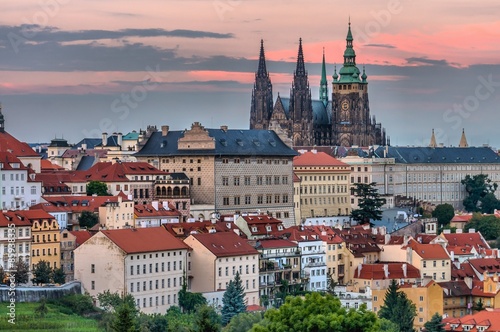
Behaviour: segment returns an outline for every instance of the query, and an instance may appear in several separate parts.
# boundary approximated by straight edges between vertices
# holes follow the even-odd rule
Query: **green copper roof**
[[[355,60],[356,56],[355,52],[353,48],[353,39],[351,31],[351,24],[349,18],[348,31],[346,41],[346,48],[344,52],[344,62],[343,67],[339,70],[340,78],[337,82],[344,83],[349,83],[358,82],[358,83],[362,82],[360,79],[360,70],[357,68]]]

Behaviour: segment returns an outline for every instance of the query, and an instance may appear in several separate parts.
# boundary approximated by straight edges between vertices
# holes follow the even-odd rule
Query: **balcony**
[[[289,257],[296,257],[301,255],[300,251],[292,251],[294,252],[274,253],[261,253],[261,258],[264,259],[274,258]]]
[[[324,262],[308,262],[310,263],[306,263],[305,267],[315,267],[326,266],[326,263]]]

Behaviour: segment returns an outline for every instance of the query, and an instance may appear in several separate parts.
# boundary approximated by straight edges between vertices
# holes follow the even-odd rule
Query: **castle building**
[[[269,74],[266,68],[263,40],[261,44],[258,68],[255,77],[255,82],[252,94],[250,117],[250,129],[270,129],[280,132],[284,132],[294,146],[354,146],[386,145],[388,143],[386,138],[385,129],[370,116],[367,76],[364,67],[362,74],[356,64],[356,56],[353,46],[353,39],[349,22],[343,66],[337,75],[336,67],[333,76],[331,100],[329,99],[324,52],[323,57],[319,100],[312,100],[308,77],[305,65],[301,38],[299,44],[297,62],[289,98],[278,96],[273,106],[272,86]]]

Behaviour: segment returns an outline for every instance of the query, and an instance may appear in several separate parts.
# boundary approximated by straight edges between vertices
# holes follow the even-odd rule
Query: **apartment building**
[[[183,280],[190,271],[189,256],[189,247],[169,233],[162,227],[154,228],[139,228],[108,230],[100,231],[74,250],[75,266],[75,279],[81,281],[84,288],[90,295],[94,296],[108,290],[112,293],[129,294],[133,296],[140,311],[147,314],[163,314],[173,305],[178,305],[178,293],[182,286]]]
[[[433,280],[438,282],[451,281],[451,260],[443,246],[438,244],[423,244],[411,239],[408,243],[406,248],[407,252],[407,262],[418,268],[421,272],[423,277],[429,277]]]
[[[192,273],[191,290],[194,292],[201,292],[201,293],[225,290],[230,281],[233,280],[237,272],[239,273],[245,292],[246,305],[259,305],[259,252],[239,236],[232,232],[212,232],[205,234],[191,234],[183,241],[193,250],[191,259],[192,265]]]
[[[61,266],[66,276],[65,281],[69,282],[74,280],[74,249],[75,249],[91,237],[92,235],[89,231],[85,230],[71,231],[65,229],[61,231]]]
[[[284,230],[284,226],[282,221],[271,216],[266,215],[262,214],[253,214],[249,215],[242,215],[238,216],[234,222],[237,227],[245,234],[247,238],[251,240],[262,239],[270,237],[272,233],[278,232]]]
[[[295,224],[293,200],[293,172],[292,159],[297,153],[284,144],[273,131],[261,130],[232,130],[222,125],[220,129],[206,129],[196,121],[189,129],[182,131],[171,131],[168,126],[162,126],[161,131],[154,131],[142,145],[141,150],[135,154],[137,160],[149,163],[159,169],[168,173],[184,172],[190,178],[191,192],[191,213],[195,218],[208,219],[210,213],[215,211],[221,214],[230,214],[261,211],[280,219],[287,225]]]
[[[31,266],[31,244],[32,240],[31,233],[31,222],[25,218],[21,218],[13,211],[2,211],[0,214],[0,257],[2,257],[0,263],[4,271],[10,271],[12,268],[14,263],[20,260],[27,263]]]
[[[134,227],[158,227],[166,223],[178,223],[184,221],[181,212],[175,209],[173,205],[169,205],[169,203],[165,202],[161,203],[157,201],[154,201],[150,204],[138,204],[133,207],[134,213]]]
[[[300,178],[300,205],[301,219],[312,217],[344,215],[349,215],[351,210],[350,197],[350,166],[334,158],[323,152],[319,152],[312,150],[295,157],[293,160],[294,173]]]
[[[12,153],[0,151],[0,184],[1,190],[0,201],[0,205],[3,210],[10,209],[25,209],[40,202],[40,198],[42,190],[41,182],[35,180],[34,175],[30,173],[28,168],[23,164],[21,160]]]

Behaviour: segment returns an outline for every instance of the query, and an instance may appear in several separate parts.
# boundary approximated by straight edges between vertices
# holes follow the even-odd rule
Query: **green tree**
[[[203,306],[198,306],[196,311],[195,318],[195,332],[217,332],[221,331],[220,317],[218,316],[213,307],[206,305],[201,305]]]
[[[144,314],[140,315],[137,320],[138,330],[142,332],[167,332],[168,322],[166,315],[156,314],[158,313],[150,315]]]
[[[112,293],[108,290],[97,294],[97,298],[99,302],[100,307],[104,310],[108,312],[115,312],[121,305],[127,304],[129,308],[133,310],[134,315],[138,314],[138,310],[136,306],[134,298],[131,294],[127,294],[123,296],[117,293]]]
[[[398,325],[384,318],[381,318],[380,321],[380,331],[383,332],[400,332],[399,327]]]
[[[467,231],[470,229],[474,229],[482,234],[485,239],[489,241],[497,239],[500,235],[500,218],[498,218],[493,215],[483,215],[479,213],[474,213],[470,221],[465,225],[464,230]]]
[[[80,228],[84,228],[89,229],[96,225],[99,221],[98,215],[90,211],[82,211],[82,212],[78,218],[78,220]]]
[[[201,293],[194,293],[187,291],[187,286],[185,278],[183,278],[183,284],[181,289],[178,294],[179,306],[183,312],[191,313],[195,311],[198,306],[206,305],[207,301],[206,300]]]
[[[18,261],[14,263],[14,265],[12,269],[11,276],[13,276],[16,284],[23,284],[28,282],[29,280],[29,270],[30,268],[28,263],[23,261],[22,261],[20,257]]]
[[[251,332],[258,332],[304,331],[325,332],[333,331],[337,332],[351,332],[355,331],[372,332],[380,332],[380,321],[374,313],[367,310],[364,304],[357,310],[353,308],[349,309],[342,307],[339,299],[329,294],[323,295],[317,292],[313,292],[305,295],[304,297],[298,297],[289,296],[283,305],[278,309],[271,309],[266,312],[262,321],[252,327]]]
[[[396,281],[397,280],[392,279],[388,289],[385,294],[384,303],[381,307],[379,313],[379,317],[386,319],[398,325],[400,332],[410,332],[414,331],[413,326],[414,319],[416,315],[416,306],[407,298],[406,293],[399,291],[399,286]]]
[[[500,208],[500,203],[493,195],[497,188],[498,184],[489,179],[487,174],[478,174],[473,176],[467,175],[461,182],[465,187],[468,196],[463,200],[463,204],[466,210],[470,212],[492,213],[494,208]]]
[[[38,284],[44,284],[49,283],[51,282],[53,270],[50,266],[50,263],[44,260],[42,260],[37,263],[34,268],[33,273],[34,278],[33,279],[33,283]]]
[[[96,194],[98,196],[110,196],[106,183],[98,181],[91,181],[87,183],[86,188],[86,194],[89,196]]]
[[[442,322],[442,316],[437,313],[436,313],[432,316],[431,320],[425,323],[424,326],[426,332],[445,332],[444,326],[446,325]]]
[[[254,313],[244,312],[246,313],[241,313],[233,317],[229,323],[225,328],[224,326],[223,332],[236,332],[247,331],[251,330],[252,326],[262,321],[264,316],[259,312]]]
[[[66,275],[62,267],[61,267],[53,270],[52,277],[54,283],[59,284],[64,284],[65,282]]]
[[[476,311],[480,311],[485,310],[484,302],[483,302],[481,298],[475,303],[474,302],[473,310]]]
[[[131,332],[135,330],[136,317],[134,315],[134,309],[129,307],[126,303],[118,307],[116,312],[114,313],[114,317],[111,326],[112,330],[116,332]]]
[[[354,192],[355,196],[359,198],[358,209],[353,209],[351,213],[351,217],[355,220],[362,224],[370,223],[370,220],[382,220],[382,212],[380,208],[386,203],[386,199],[381,198],[376,188],[376,184],[377,183],[373,182],[368,184],[358,183],[354,184]]]
[[[8,282],[8,276],[5,272],[3,266],[0,266],[0,283],[4,283]]]
[[[224,294],[222,299],[223,305],[221,313],[222,313],[222,324],[225,325],[229,323],[232,317],[238,314],[246,311],[246,305],[244,301],[244,289],[240,277],[239,272],[237,272],[235,278],[229,282],[229,284]]]
[[[48,312],[48,308],[46,303],[46,299],[44,298],[43,298],[39,301],[39,305],[34,310],[36,315],[42,318],[45,317]]]
[[[339,283],[334,280],[333,278],[333,274],[329,273],[328,272],[327,281],[327,292],[335,296],[337,295],[335,289],[336,285],[337,287]]]
[[[432,217],[437,218],[438,224],[440,228],[447,226],[450,222],[454,215],[455,214],[453,206],[451,204],[445,203],[446,204],[441,204],[437,205],[434,211],[432,211]]]
[[[168,322],[167,332],[192,332],[195,328],[194,323],[195,319],[193,314],[182,313],[179,307],[175,306],[171,306],[167,311],[166,317]]]

